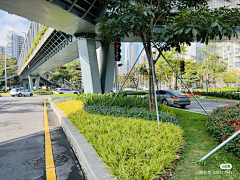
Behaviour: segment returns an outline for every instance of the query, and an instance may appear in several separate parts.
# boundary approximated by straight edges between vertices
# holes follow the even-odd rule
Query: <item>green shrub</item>
[[[182,146],[183,142],[183,132],[180,127],[169,123],[161,123],[158,127],[157,122],[110,116],[104,116],[91,114],[81,109],[74,112],[71,111],[81,105],[77,105],[78,101],[69,101],[61,103],[57,103],[57,106],[64,111],[68,116],[68,117],[78,129],[93,146],[96,150],[98,154],[111,170],[117,178],[125,180],[130,179],[147,179],[145,180],[155,179],[166,174],[166,168],[171,168],[171,163],[178,158],[177,153]],[[73,113],[66,113],[67,112],[71,112]]]
[[[200,94],[203,96],[207,96],[218,97],[225,98],[229,99],[240,100],[240,94],[238,93],[237,93],[230,91],[220,91],[218,92],[201,92]],[[194,93],[196,93],[195,91]]]
[[[212,114],[207,117],[206,120],[206,130],[210,132],[211,132],[212,136],[220,142],[223,142],[237,131],[239,130],[240,120],[240,113],[239,115],[240,109],[240,104],[231,104],[231,105],[214,109]],[[231,153],[235,154],[240,157],[240,137],[237,137],[226,145],[224,149]]]
[[[123,107],[114,106],[110,107],[106,106],[95,105],[91,106],[85,106],[84,109],[86,111],[93,114],[107,115],[111,115],[117,117],[121,117],[132,118],[148,120],[152,120],[156,121],[157,119],[157,115],[155,111],[149,111],[147,108],[141,107],[140,108],[136,107],[129,108]],[[159,120],[163,122],[168,122],[173,123],[177,125],[179,124],[179,122],[176,116],[170,115],[169,114],[164,112],[165,111],[160,111],[159,114]]]
[[[34,94],[52,94],[53,92],[53,90],[47,91],[49,90],[36,90],[38,91],[33,91]]]
[[[146,90],[137,91],[129,90],[123,90],[125,91],[120,91],[120,95],[121,94],[125,96],[130,95],[146,95],[150,93]]]
[[[90,94],[79,94],[77,100],[79,100],[83,101],[84,105],[84,106],[97,105],[106,106],[111,107],[111,105],[113,101],[116,94],[114,93],[96,94],[92,94],[88,93]],[[139,107],[149,108],[149,100],[135,96],[131,97],[124,97],[123,95],[119,95],[118,99],[117,97],[113,105],[115,106],[122,107],[130,108],[135,107]],[[159,111],[163,110],[165,112],[172,115],[175,115],[173,109],[158,103],[158,105]]]

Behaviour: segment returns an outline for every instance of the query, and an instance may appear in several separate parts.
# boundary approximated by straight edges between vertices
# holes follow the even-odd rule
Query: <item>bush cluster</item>
[[[34,94],[52,94],[53,92],[51,89],[50,91],[44,90],[36,90],[38,91],[33,91]]]
[[[120,91],[120,95],[121,94],[125,96],[130,95],[146,95],[150,93],[146,90],[137,91],[129,90],[123,90],[125,91]]]
[[[197,92],[193,92],[196,93],[198,93],[202,95],[203,96],[207,96],[218,97],[230,99],[236,100],[240,100],[240,93],[238,93],[230,91],[220,91],[218,92],[199,92],[201,93]]]
[[[96,105],[91,105],[93,106],[86,106],[85,105],[84,110],[90,113],[104,115],[111,115],[117,117],[121,117],[132,118],[148,120],[152,120],[156,121],[157,119],[157,117],[156,112],[152,111],[149,111],[147,108],[141,107],[140,108],[136,107],[129,108],[123,107],[114,106],[112,107]],[[176,116],[170,115],[169,114],[164,112],[165,111],[160,111],[159,114],[159,120],[163,122],[168,122],[172,123],[176,125],[179,125],[179,121]]]
[[[137,119],[109,116],[104,116],[97,114],[90,114],[82,109],[84,103],[75,100],[55,104],[68,116],[68,117],[78,129],[82,133],[89,143],[91,143],[96,150],[98,154],[111,170],[118,179],[157,179],[161,176],[165,176],[166,169],[171,168],[171,163],[178,158],[177,153],[182,146],[183,142],[183,130],[178,126],[168,123],[162,123],[158,126],[156,122]]]
[[[202,96],[202,94],[198,93],[192,93],[196,96]],[[187,94],[185,95],[192,96],[192,94],[190,93],[184,93]]]
[[[240,109],[240,104],[235,104],[233,103],[230,105],[214,109],[211,115],[209,115],[206,119],[206,130],[210,132],[211,132],[212,136],[220,142],[222,143],[223,142],[237,131],[239,130],[240,120],[240,113],[239,115]],[[226,145],[224,148],[229,152],[235,154],[240,157],[240,137],[237,137]]]
[[[98,105],[102,106],[106,106],[110,108],[116,94],[115,93],[97,94],[92,94],[88,93],[90,94],[80,94],[78,95],[77,100],[79,100],[83,101],[84,105],[85,106]],[[136,107],[141,108],[141,107],[149,109],[149,100],[135,96],[131,97],[124,97],[123,95],[119,95],[118,99],[117,97],[113,105],[114,106],[129,108],[134,108]],[[161,104],[158,104],[158,108],[160,112],[161,110],[167,113],[175,116],[176,115],[173,110],[173,109],[168,107]]]

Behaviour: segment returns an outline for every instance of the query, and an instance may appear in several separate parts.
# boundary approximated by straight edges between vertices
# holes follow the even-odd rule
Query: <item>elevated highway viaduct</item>
[[[87,93],[101,93],[112,91],[115,65],[114,56],[114,45],[112,44],[101,43],[96,34],[96,19],[102,14],[106,12],[106,7],[97,0],[13,0],[0,0],[0,9],[26,18],[32,21],[19,58],[18,61],[19,70],[18,75],[23,79],[29,81],[29,84],[32,84],[32,77],[36,77],[71,60],[80,57],[82,73],[82,78],[86,94]],[[230,2],[233,8],[235,7],[237,2],[233,1],[222,4],[217,3],[214,0],[209,2],[211,7],[218,6],[229,5]],[[34,45],[34,41],[37,37],[37,33],[43,28],[43,25],[48,27],[37,44]],[[122,42],[141,42],[139,37],[130,36],[130,37],[121,39]],[[96,49],[101,46],[101,64],[98,66]],[[32,45],[37,47],[31,49]],[[28,59],[25,55],[29,55]]]

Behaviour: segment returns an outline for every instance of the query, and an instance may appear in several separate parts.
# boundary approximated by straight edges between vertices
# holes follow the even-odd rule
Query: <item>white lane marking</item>
[[[5,103],[1,105],[0,106],[0,107],[5,105],[10,103]]]

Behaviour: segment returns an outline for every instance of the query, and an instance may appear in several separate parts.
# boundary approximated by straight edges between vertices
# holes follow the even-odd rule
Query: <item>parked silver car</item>
[[[76,91],[66,88],[56,88],[53,92],[53,94],[80,94],[78,93],[80,92]]]
[[[159,102],[166,106],[180,106],[182,108],[186,108],[184,107],[191,104],[190,97],[187,95],[179,91],[169,90],[157,90],[156,93],[158,102]],[[147,98],[149,98],[149,95],[144,96]]]
[[[10,93],[10,94],[12,97],[17,96],[19,97],[24,96],[33,96],[33,92],[22,88],[15,88],[11,90]]]

